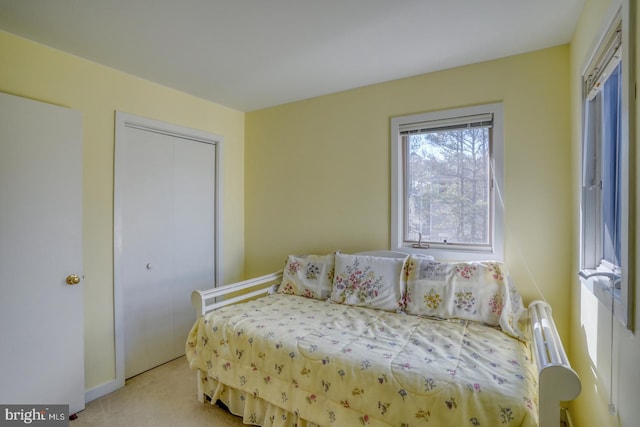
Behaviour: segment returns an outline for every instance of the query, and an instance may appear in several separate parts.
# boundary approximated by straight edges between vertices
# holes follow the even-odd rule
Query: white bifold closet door
[[[118,161],[119,187],[120,232],[121,244],[120,276],[122,291],[125,367],[125,378],[131,377],[184,354],[187,335],[195,320],[195,312],[190,303],[190,295],[193,290],[215,287],[215,186],[216,145],[141,128],[126,126],[124,133],[124,141],[120,141]]]

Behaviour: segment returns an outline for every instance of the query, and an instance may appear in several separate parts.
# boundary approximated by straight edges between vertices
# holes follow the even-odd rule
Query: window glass
[[[490,127],[481,127],[448,129],[422,132],[403,136],[404,150],[406,154],[407,178],[405,185],[405,241],[415,243],[422,242],[490,246],[491,227],[490,214],[490,184],[489,157]]]
[[[611,71],[604,74],[590,92],[585,101],[585,137],[583,150],[585,158],[583,175],[585,179],[583,201],[583,239],[585,247],[583,259],[583,268],[595,269],[601,267],[613,270],[621,268],[622,230],[622,201],[624,186],[622,174],[623,164],[621,65],[619,58],[614,58],[606,64]]]
[[[602,154],[602,178],[603,242],[603,259],[616,267],[620,266],[621,207],[621,194],[620,190],[621,178],[621,151],[620,147],[621,137],[621,91],[620,78],[621,66],[619,62],[616,67],[605,83],[601,95],[597,98],[602,98],[602,129],[603,133]]]

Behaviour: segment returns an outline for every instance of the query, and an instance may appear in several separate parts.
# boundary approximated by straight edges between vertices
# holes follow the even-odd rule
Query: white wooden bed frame
[[[559,427],[561,418],[561,402],[573,400],[581,393],[581,383],[579,377],[571,367],[555,325],[550,305],[543,301],[534,301],[528,307],[531,329],[533,337],[533,346],[534,358],[538,368],[539,398],[539,427]],[[265,295],[276,290],[282,279],[282,270],[271,274],[203,291],[194,291],[191,296],[192,304],[196,310],[198,317],[222,307]],[[205,397],[200,376],[202,372],[198,370],[197,374],[198,400],[204,403]],[[376,255],[384,255],[384,251],[375,251]],[[219,300],[228,295],[233,296]]]

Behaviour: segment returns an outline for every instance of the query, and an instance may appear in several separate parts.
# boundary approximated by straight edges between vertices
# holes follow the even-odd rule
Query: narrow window
[[[634,96],[631,92],[629,69],[629,39],[626,33],[624,16],[628,16],[623,6],[606,30],[583,73],[583,125],[581,216],[581,276],[587,286],[606,306],[611,308],[618,319],[630,329],[632,328],[632,301],[633,277],[630,263],[633,251],[634,208],[630,202],[630,196],[633,186],[634,162],[630,160],[635,155],[631,144]]]

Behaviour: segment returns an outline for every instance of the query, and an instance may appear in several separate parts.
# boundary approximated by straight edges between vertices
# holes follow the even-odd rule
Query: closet
[[[116,142],[115,237],[117,306],[121,311],[120,343],[124,348],[124,378],[128,378],[183,355],[187,335],[195,320],[195,312],[190,303],[190,295],[193,290],[210,288],[216,285],[217,256],[216,243],[218,236],[216,224],[217,169],[219,141],[217,137],[129,115],[118,113]]]

